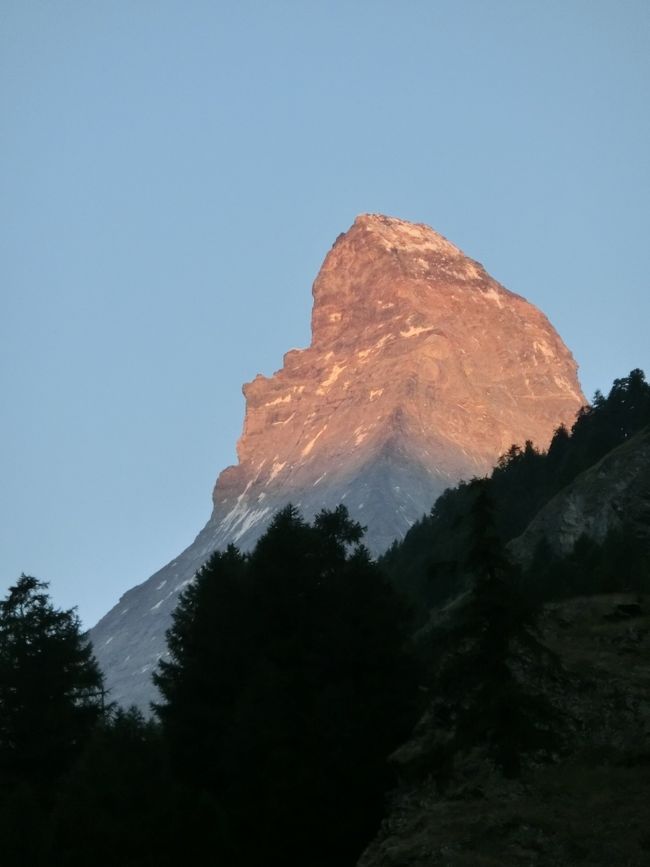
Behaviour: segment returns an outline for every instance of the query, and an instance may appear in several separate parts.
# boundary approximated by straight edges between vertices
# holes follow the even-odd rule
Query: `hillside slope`
[[[641,867],[650,861],[650,604],[628,593],[572,599],[546,605],[540,616],[540,639],[560,659],[561,669],[551,680],[538,680],[524,664],[517,673],[529,690],[544,692],[563,719],[563,746],[551,762],[526,761],[521,778],[508,781],[496,768],[484,750],[476,749],[458,761],[444,792],[430,771],[433,719],[425,713],[411,741],[391,757],[403,782],[393,796],[388,816],[378,836],[359,861],[359,867],[607,867],[614,864]]]

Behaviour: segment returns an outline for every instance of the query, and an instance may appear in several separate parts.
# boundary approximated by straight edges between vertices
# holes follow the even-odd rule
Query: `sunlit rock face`
[[[277,510],[291,501],[310,519],[319,509],[345,503],[353,517],[369,528],[364,541],[375,555],[402,536],[445,488],[464,478],[485,474],[511,445],[530,439],[543,448],[560,422],[570,425],[585,400],[578,383],[574,359],[544,315],[526,300],[502,287],[478,264],[429,227],[379,215],[361,215],[329,252],[313,286],[312,345],[286,353],[283,367],[271,377],[260,376],[244,386],[246,410],[243,432],[237,447],[238,464],[221,472],[213,493],[214,508],[210,520],[189,548],[145,583],[128,592],[91,634],[115,701],[143,704],[153,695],[149,678],[164,647],[164,636],[178,593],[213,550],[232,542],[247,550],[253,545]]]

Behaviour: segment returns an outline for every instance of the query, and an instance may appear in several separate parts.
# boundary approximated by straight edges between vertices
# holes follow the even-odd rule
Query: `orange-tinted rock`
[[[560,422],[571,423],[583,400],[573,358],[544,315],[531,304],[497,284],[481,266],[428,227],[376,215],[363,215],[339,238],[325,260],[313,287],[312,344],[308,349],[288,352],[282,369],[269,378],[260,375],[244,387],[247,414],[238,448],[239,466],[222,472],[214,491],[215,515],[225,537],[250,545],[274,509],[290,498],[308,513],[344,498],[354,516],[369,526],[367,542],[377,554],[431,506],[436,495],[461,478],[485,474],[510,445],[530,439],[543,448]],[[368,472],[373,474],[372,487],[363,484]]]
[[[128,592],[92,632],[95,648],[116,701],[145,705],[152,696],[151,671],[164,649],[164,636],[178,593],[213,550],[232,542],[249,549],[277,510],[292,501],[310,519],[317,510],[344,502],[353,517],[369,528],[364,541],[378,554],[431,507],[438,494],[463,478],[485,474],[511,445],[530,439],[545,448],[559,423],[570,425],[583,400],[574,359],[544,315],[526,300],[502,287],[477,264],[431,228],[377,215],[361,215],[330,251],[313,286],[312,342],[309,348],[286,353],[283,368],[270,377],[258,376],[244,387],[247,414],[238,447],[238,465],[222,471],[214,488],[212,517],[191,546],[145,583]]]

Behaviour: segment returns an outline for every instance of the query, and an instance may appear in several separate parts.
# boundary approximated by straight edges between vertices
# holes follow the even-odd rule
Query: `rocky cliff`
[[[524,565],[529,565],[540,542],[544,539],[556,555],[563,556],[569,554],[580,537],[585,536],[599,543],[603,542],[609,531],[625,529],[628,534],[650,544],[650,429],[646,428],[610,452],[597,463],[581,474],[569,485],[552,498],[535,517],[523,534],[508,545],[514,558]]]
[[[276,510],[292,501],[310,518],[317,510],[344,502],[353,517],[368,527],[366,542],[374,554],[382,551],[428,509],[443,489],[463,478],[484,474],[512,443],[530,439],[543,448],[560,422],[570,424],[584,400],[577,379],[574,359],[544,315],[526,300],[502,287],[478,264],[429,227],[378,215],[363,215],[334,243],[313,285],[312,345],[286,353],[283,367],[271,377],[258,376],[244,387],[246,414],[238,449],[238,464],[221,472],[213,493],[213,515],[194,541],[179,557],[130,592],[93,628],[91,636],[114,700],[144,706],[152,698],[151,673],[164,650],[164,635],[179,593],[212,551],[233,542],[245,550],[253,546]]]

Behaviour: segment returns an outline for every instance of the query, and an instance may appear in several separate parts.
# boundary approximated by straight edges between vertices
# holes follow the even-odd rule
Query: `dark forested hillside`
[[[487,479],[476,479],[447,491],[401,544],[395,545],[380,562],[394,583],[406,589],[420,612],[417,645],[427,668],[427,705],[410,738],[390,758],[401,780],[388,817],[358,867],[467,867],[529,864],[538,867],[607,867],[611,864],[646,865],[650,848],[650,743],[648,721],[650,622],[646,593],[650,592],[650,387],[637,369],[580,413],[571,431],[558,429],[547,454],[539,453],[531,443],[512,447]]]
[[[563,427],[558,428],[547,452],[539,452],[529,440],[522,446],[514,444],[500,460],[487,481],[487,487],[494,504],[495,529],[504,544],[520,535],[539,511],[560,491],[572,483],[582,473],[650,424],[650,388],[642,371],[635,369],[627,377],[615,380],[607,398],[597,392],[591,406],[583,407],[570,431]],[[461,589],[465,580],[462,566],[471,525],[470,516],[477,490],[470,484],[462,483],[455,488],[447,490],[435,503],[430,514],[424,517],[411,529],[402,542],[394,544],[379,562],[393,583],[410,596],[424,618],[431,606],[439,603]],[[604,542],[585,538],[567,558],[552,557],[558,571],[574,573],[584,566],[590,574],[597,559],[602,580],[592,583],[592,589],[625,589],[636,579],[622,580],[621,574],[636,575],[645,562],[646,546],[630,540],[624,530],[616,528]],[[571,591],[571,582],[551,581],[548,573],[549,555],[543,547],[529,571],[529,585],[538,585],[541,596]],[[617,567],[619,582],[609,587],[606,576],[608,565]],[[584,590],[590,584],[588,578],[575,584]]]
[[[301,865],[352,864],[383,814],[383,796],[392,783],[386,757],[408,733],[414,720],[416,686],[414,662],[406,652],[409,624],[405,607],[361,546],[362,528],[348,518],[345,507],[319,514],[310,526],[291,505],[278,514],[249,557],[232,548],[213,556],[181,598],[168,638],[172,660],[161,663],[156,680],[164,698],[157,708],[175,780],[212,798],[228,830],[223,842],[223,858],[232,867],[251,867],[265,862]],[[253,820],[256,833],[248,833]]]
[[[99,672],[69,613],[56,613],[42,592],[36,599],[46,616],[33,619],[28,596],[43,585],[25,578],[0,607],[0,827],[3,833],[2,867],[88,864],[127,867],[175,865],[190,859],[236,867],[270,864],[352,867],[382,819],[386,794],[396,782],[386,757],[408,736],[418,709],[418,667],[409,648],[411,625],[408,609],[361,544],[363,529],[349,518],[345,507],[321,512],[310,525],[290,506],[279,513],[249,556],[232,547],[214,554],[181,596],[168,637],[170,659],[161,663],[156,679],[162,695],[154,721],[146,721],[135,709],[125,712],[104,704]],[[55,629],[70,646],[56,642]]]
[[[445,492],[425,517],[376,564],[362,545],[363,529],[343,507],[321,511],[310,525],[291,505],[279,512],[250,554],[232,547],[213,555],[183,592],[167,637],[169,653],[154,675],[162,697],[152,718],[113,706],[75,613],[55,610],[41,581],[23,576],[0,606],[0,826],[3,867],[168,867],[187,862],[238,867],[277,864],[306,867],[389,867],[445,865],[642,865],[650,848],[647,703],[650,620],[643,594],[650,589],[650,387],[637,369],[581,411],[571,431],[559,427],[546,454],[529,442],[511,447],[488,478],[471,480]]]

